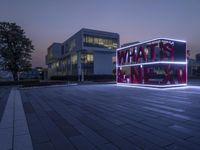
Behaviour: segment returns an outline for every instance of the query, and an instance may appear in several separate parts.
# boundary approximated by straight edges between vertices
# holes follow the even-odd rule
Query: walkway
[[[1,150],[31,150],[33,149],[32,146],[31,138],[29,132],[26,119],[21,100],[21,97],[19,92],[17,89],[13,88],[11,91],[7,101],[7,105],[6,105],[2,119],[0,123],[0,144]]]

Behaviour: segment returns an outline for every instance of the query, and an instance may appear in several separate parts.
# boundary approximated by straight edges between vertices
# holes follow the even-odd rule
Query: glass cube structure
[[[118,48],[116,52],[116,78],[117,84],[130,85],[150,86],[161,87],[180,86],[187,85],[187,64],[186,45],[186,41],[172,39],[164,38],[159,38],[144,42],[131,45],[124,47]]]

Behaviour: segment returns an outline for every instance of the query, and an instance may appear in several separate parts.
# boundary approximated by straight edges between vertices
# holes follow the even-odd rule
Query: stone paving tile
[[[52,117],[52,120],[56,121],[57,120],[61,120],[62,118],[61,114],[60,116],[56,111],[48,111],[47,114],[48,114],[51,119]]]
[[[192,137],[188,139],[187,140],[187,141],[192,143],[197,144],[200,146],[200,138],[198,137],[194,137],[196,136]]]
[[[52,143],[50,142],[45,142],[41,143],[35,144],[35,148],[33,149],[38,150],[54,150],[55,149]]]
[[[1,121],[5,107],[7,103],[8,97],[11,90],[11,87],[0,87],[0,123]]]
[[[72,149],[72,150],[74,149],[72,144],[68,141],[59,128],[54,124],[52,120],[49,119],[51,118],[42,118],[44,119],[40,120],[40,122],[45,129],[43,129],[47,132],[46,133],[52,142],[56,149],[63,149],[63,150],[67,147],[68,149]]]
[[[74,127],[78,130],[80,130],[78,131],[82,133],[81,134],[85,136],[86,139],[87,137],[88,141],[89,141],[95,145],[96,146],[98,146],[105,143],[108,143],[108,140],[107,140],[100,135],[96,132],[86,126],[82,124],[81,124]]]
[[[95,120],[91,119],[86,116],[79,116],[81,117],[77,117],[80,121],[80,122],[93,130],[100,130],[104,128],[105,128],[105,127],[97,122],[97,120]]]
[[[38,121],[38,124],[29,125],[29,130],[31,134],[31,137],[34,145],[34,143],[39,143],[49,141],[50,139],[42,126]]]
[[[120,136],[123,137],[127,137],[132,136],[132,133],[127,130],[123,130],[125,129],[121,127],[123,125],[117,126],[116,124],[112,124],[114,123],[109,121],[109,120],[102,119],[97,116],[95,121],[94,119],[93,121],[94,123],[99,124],[103,127],[98,130],[107,129],[108,129],[114,132]]]
[[[65,136],[69,138],[69,137],[81,135],[81,133],[76,129],[75,129],[73,125],[72,125],[60,115],[58,113],[51,111],[51,113],[50,117],[54,122],[57,126],[62,132]]]
[[[34,111],[32,104],[29,102],[24,102],[23,104],[25,113],[33,113]]]
[[[154,89],[147,89],[120,87],[113,85],[80,85],[82,86],[42,88],[27,90],[21,90],[26,117],[33,143],[35,149],[47,148],[52,149],[63,149],[67,148],[84,150],[87,149],[133,149],[156,150],[180,149],[182,150],[191,148],[196,149],[200,149],[200,125],[200,100],[200,89],[190,87],[185,89],[162,90]],[[35,141],[38,137],[39,141]]]
[[[110,143],[105,143],[107,144],[103,144],[97,147],[101,150],[119,150],[119,148],[114,145]]]
[[[130,142],[114,133],[115,132],[109,131],[111,130],[103,129],[105,130],[98,131],[98,133],[107,139],[112,143],[121,149],[128,150],[130,149],[139,150],[140,148]]]
[[[24,122],[23,124],[19,126],[20,125],[15,126],[14,135],[21,136],[19,135],[29,134],[29,130],[27,126],[27,124],[26,126]]]
[[[83,149],[88,150],[97,150],[97,148],[95,148],[95,146],[90,143],[86,140],[86,138],[81,135],[77,136],[74,136],[70,138],[70,140],[73,144],[73,146],[74,144],[76,148],[80,150],[85,150]]]
[[[160,138],[160,137],[149,132],[147,132],[141,129],[133,127],[129,125],[128,125],[123,128],[125,128],[129,130],[131,132],[138,136],[144,138],[142,139],[148,140],[152,143],[157,145],[161,147],[163,147],[171,144],[174,142],[170,139]]]
[[[140,136],[134,135],[125,139],[127,139],[127,140],[133,143],[140,148],[146,150],[158,150],[165,149],[155,144],[148,140],[143,140],[145,139]]]
[[[0,146],[1,150],[7,150],[12,149],[13,135],[13,128],[2,128],[4,129],[0,129]]]
[[[23,135],[18,135],[14,137],[14,143],[13,147],[15,147],[12,149],[17,150],[32,150],[32,143],[30,139],[30,135],[29,134],[25,134]]]

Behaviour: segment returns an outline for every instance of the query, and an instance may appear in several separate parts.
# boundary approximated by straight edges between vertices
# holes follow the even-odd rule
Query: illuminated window
[[[91,63],[92,61],[93,63],[93,55],[92,54],[88,54],[87,57],[87,62]]]
[[[105,44],[103,42],[103,39],[101,38],[99,38],[99,44],[101,45]]]
[[[71,56],[71,64],[77,64],[77,55],[75,54]]]
[[[93,41],[93,37],[89,37],[89,43],[93,43],[94,39]]]
[[[118,45],[117,39],[109,38],[100,37],[96,37],[88,35],[85,35],[84,38],[84,46],[95,47],[104,48],[115,49],[119,46]]]
[[[56,65],[56,67],[59,67],[59,62],[57,62]]]
[[[94,60],[93,55],[94,54],[82,54],[81,57],[82,62],[86,64],[87,63],[93,63]]]
[[[94,38],[94,44],[99,44],[99,39],[98,38]]]

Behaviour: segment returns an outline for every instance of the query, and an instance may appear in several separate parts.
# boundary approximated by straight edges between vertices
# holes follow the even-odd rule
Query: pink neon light
[[[177,51],[177,46],[176,42],[180,42],[184,44],[183,46],[178,46],[181,50],[179,51],[186,51],[185,47],[186,47],[185,43],[186,41],[170,39],[166,38],[158,38],[160,39],[155,39],[145,42],[140,43],[117,49],[116,56],[116,79],[117,83],[120,83],[130,85],[136,85],[159,87],[170,87],[183,85],[187,85],[187,59],[182,61],[173,61],[179,59],[179,56],[175,55],[175,47]],[[185,55],[180,54],[181,58]],[[157,48],[155,53],[155,48]],[[159,57],[160,58],[156,58],[156,56]],[[146,51],[146,47],[148,47]],[[119,52],[117,51],[122,50]]]

